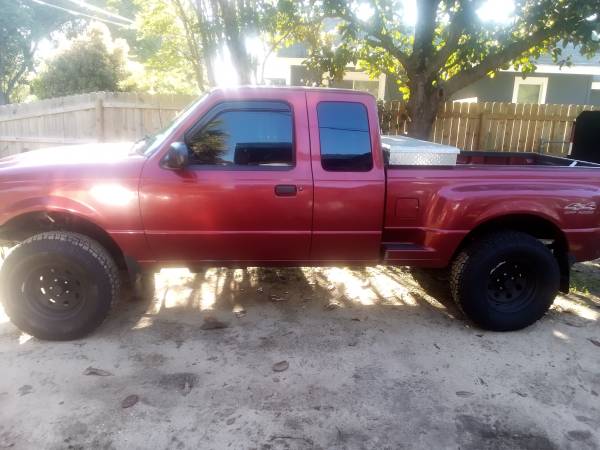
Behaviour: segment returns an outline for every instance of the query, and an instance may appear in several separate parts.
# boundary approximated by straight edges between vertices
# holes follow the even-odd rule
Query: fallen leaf
[[[20,396],[23,396],[29,394],[33,391],[33,387],[30,385],[27,384],[22,386],[18,389]]]
[[[600,341],[596,340],[592,338],[588,338],[589,341],[596,346],[600,347]]]
[[[338,303],[334,302],[330,302],[325,306],[325,310],[329,311],[334,310],[340,308],[340,306]]]
[[[456,394],[457,396],[462,397],[469,397],[471,396],[475,394],[473,392],[465,391],[457,391]]]
[[[520,396],[526,398],[524,397],[528,397],[528,394],[520,391],[514,390],[512,392]]]
[[[282,372],[288,369],[289,368],[289,364],[287,361],[283,360],[283,361],[278,362],[273,365],[272,370],[276,372]]]
[[[102,369],[96,368],[90,366],[90,367],[86,368],[84,372],[83,373],[84,375],[105,376],[110,376],[114,375],[110,372]]]
[[[210,316],[208,316],[204,318],[204,322],[200,327],[201,330],[211,330],[227,328],[229,325],[226,323],[219,320],[214,317]]]
[[[234,311],[234,315],[238,318],[242,318],[243,317],[247,314],[246,310],[242,309]]]
[[[134,394],[127,396],[121,403],[121,407],[124,409],[129,408],[135,405],[139,400],[139,396],[135,394]]]

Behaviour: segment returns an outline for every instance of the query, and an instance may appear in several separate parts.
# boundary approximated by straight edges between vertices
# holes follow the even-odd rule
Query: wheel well
[[[78,216],[72,214],[60,212],[49,212],[42,211],[38,212],[31,212],[15,217],[2,226],[0,230],[0,240],[10,242],[20,242],[36,234],[47,231],[67,231],[79,233],[92,238],[105,248],[110,254],[119,268],[124,269],[127,267],[123,253],[118,245],[106,231],[94,223]]]
[[[568,242],[563,232],[551,221],[536,215],[520,214],[514,215],[508,215],[492,219],[480,224],[469,233],[461,243],[454,256],[458,255],[463,248],[478,237],[492,232],[509,230],[523,232],[543,241],[546,246],[551,250],[559,265],[561,274],[561,279],[560,290],[568,293],[570,280],[569,282],[570,265],[568,251]]]

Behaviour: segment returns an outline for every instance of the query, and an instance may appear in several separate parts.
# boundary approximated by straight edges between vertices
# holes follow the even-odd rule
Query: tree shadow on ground
[[[447,272],[443,270],[428,270],[403,267],[371,266],[367,267],[308,267],[286,268],[253,267],[245,268],[204,268],[193,273],[186,269],[164,269],[152,277],[152,292],[137,299],[133,289],[125,283],[120,302],[114,307],[99,333],[107,337],[112,333],[125,333],[150,327],[157,321],[167,322],[195,327],[210,326],[211,320],[217,329],[243,317],[250,311],[267,319],[276,317],[280,320],[300,320],[310,312],[314,315],[337,310],[341,312],[328,317],[343,316],[344,311],[372,316],[384,316],[391,311],[424,314],[435,322],[447,320],[464,326],[466,320],[451,298]],[[553,314],[564,312],[582,316],[576,307],[599,310],[600,306],[592,297],[573,292],[566,299],[559,299]],[[9,324],[0,323],[0,334],[7,330],[16,335],[18,331]],[[398,314],[398,321],[405,320],[402,314]]]
[[[320,311],[351,310],[355,313],[384,314],[391,308],[397,310],[424,311],[435,316],[453,320],[460,316],[449,297],[445,281],[429,271],[420,271],[399,267],[363,267],[238,268],[208,268],[192,273],[184,269],[166,269],[155,275],[153,296],[146,296],[135,302],[127,301],[134,297],[130,289],[124,291],[122,301],[111,314],[105,327],[107,331],[143,328],[156,320],[181,320],[190,324],[204,324],[208,320],[227,322],[246,315],[250,309],[268,316],[275,308],[290,320],[302,318],[303,310],[316,309]]]

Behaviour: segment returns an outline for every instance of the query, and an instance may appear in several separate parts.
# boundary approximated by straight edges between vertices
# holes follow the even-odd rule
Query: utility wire
[[[109,11],[81,0],[66,0],[81,7],[110,17],[127,22],[128,23],[133,24],[134,22],[133,20],[115,13]]]
[[[46,2],[42,0],[31,0],[32,2],[49,7],[63,11],[68,13],[72,15],[84,17],[95,20],[103,22],[112,24],[120,27],[127,28],[132,28],[132,26],[128,25],[118,22],[113,21],[109,19],[99,17],[90,15],[80,12],[66,8],[50,3]]]

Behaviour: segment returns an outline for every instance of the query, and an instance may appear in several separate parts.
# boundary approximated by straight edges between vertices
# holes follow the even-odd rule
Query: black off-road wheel
[[[559,288],[560,273],[558,263],[551,251],[535,238],[525,233],[508,231],[492,233],[478,238],[468,246],[456,257],[451,268],[451,290],[453,298],[467,317],[482,328],[495,331],[510,331],[522,329],[534,323],[544,315],[553,303]]]
[[[46,340],[70,340],[82,337],[96,329],[106,317],[113,301],[117,299],[119,291],[119,280],[117,266],[109,254],[100,244],[84,235],[68,232],[53,231],[41,233],[26,240],[13,249],[4,262],[0,275],[0,283],[1,295],[5,310],[12,322],[21,330],[35,337]]]

